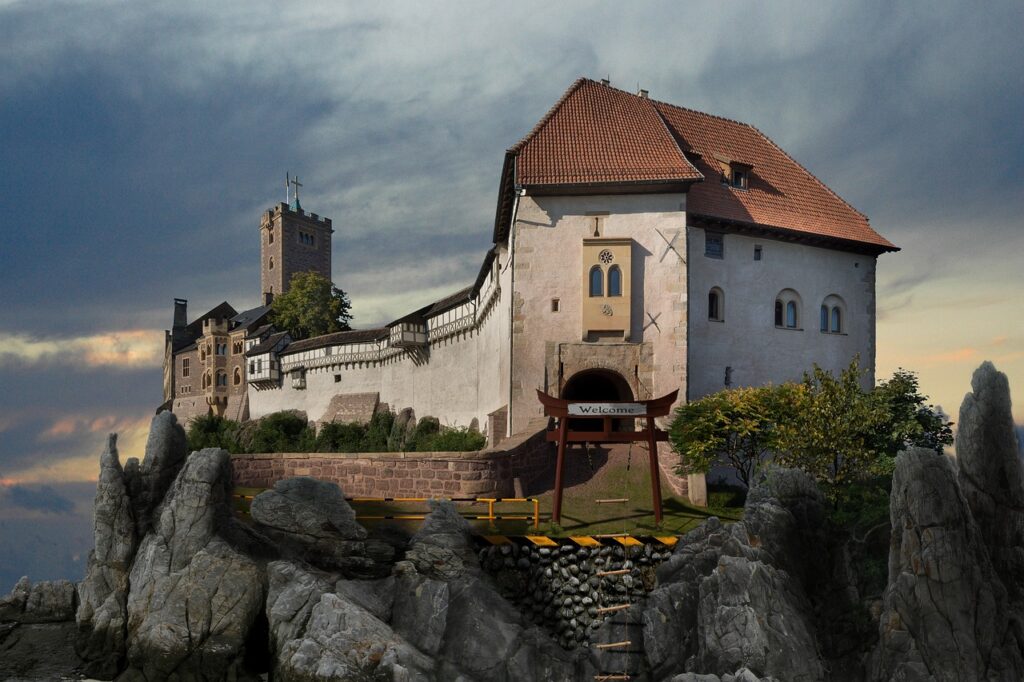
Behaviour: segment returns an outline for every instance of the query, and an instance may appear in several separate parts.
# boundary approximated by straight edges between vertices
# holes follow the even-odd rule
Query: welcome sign
[[[645,405],[640,403],[594,403],[569,403],[567,407],[569,416],[612,417],[630,417],[643,416],[647,413]]]

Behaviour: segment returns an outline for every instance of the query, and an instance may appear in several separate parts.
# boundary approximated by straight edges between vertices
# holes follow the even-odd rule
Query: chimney
[[[600,80],[600,83],[605,86],[610,86],[610,79],[608,78],[604,78]]]
[[[174,306],[173,329],[176,332],[184,329],[187,325],[187,299],[174,298]]]
[[[172,352],[177,350],[188,343],[187,324],[187,299],[174,298],[174,312],[172,329],[170,335]]]
[[[648,90],[644,89],[639,89],[637,93],[639,97],[646,99],[648,98]]]

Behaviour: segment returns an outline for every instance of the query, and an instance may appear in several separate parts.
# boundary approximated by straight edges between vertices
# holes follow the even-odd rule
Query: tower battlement
[[[262,216],[261,221],[261,227],[283,216],[290,218],[296,218],[315,223],[323,227],[332,228],[332,220],[326,217],[322,217],[315,213],[307,212],[300,208],[294,209],[283,201],[272,208],[265,211]]]

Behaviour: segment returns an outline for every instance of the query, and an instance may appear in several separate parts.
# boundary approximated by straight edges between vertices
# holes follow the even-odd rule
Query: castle
[[[578,79],[525,137],[506,152],[500,178],[491,248],[484,256],[476,279],[463,289],[380,327],[294,340],[268,323],[272,296],[287,290],[291,274],[309,269],[331,277],[332,221],[304,211],[296,199],[265,212],[260,222],[262,307],[238,312],[225,302],[189,323],[184,300],[175,299],[174,328],[165,334],[164,403],[183,419],[211,412],[235,419],[255,418],[284,409],[301,409],[316,422],[364,420],[383,405],[438,417],[443,424],[480,428],[492,444],[523,431],[542,414],[534,389],[567,398],[624,400],[656,397],[680,388],[681,399],[692,400],[727,387],[799,379],[813,363],[837,372],[859,354],[867,385],[874,382],[876,260],[880,254],[898,249],[872,229],[867,219],[752,126],[650,99],[646,91],[630,93],[590,79]]]

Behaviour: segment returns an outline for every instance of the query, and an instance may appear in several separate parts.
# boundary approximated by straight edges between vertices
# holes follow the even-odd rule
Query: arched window
[[[844,324],[845,310],[845,304],[842,298],[835,294],[831,294],[825,297],[821,306],[821,323],[820,328],[821,332],[839,334],[845,332]]]
[[[242,383],[242,374],[240,368],[236,367],[234,370],[233,382],[236,387]]]
[[[591,268],[589,278],[589,293],[591,297],[598,297],[603,296],[603,274],[600,266],[595,265]]]
[[[227,375],[224,371],[219,371],[216,376],[216,382],[217,386],[227,386]]]
[[[715,287],[710,290],[708,296],[708,319],[718,321],[724,320],[724,295],[720,288]]]
[[[269,269],[272,270],[274,269],[274,261],[273,257],[270,257],[269,262]]]
[[[608,296],[622,296],[622,274],[619,266],[614,265],[609,269],[608,276]]]
[[[775,326],[780,328],[801,330],[802,304],[801,298],[795,290],[787,288],[779,292],[775,298]]]
[[[268,243],[273,245],[274,241],[274,232],[272,226],[268,231]]]

